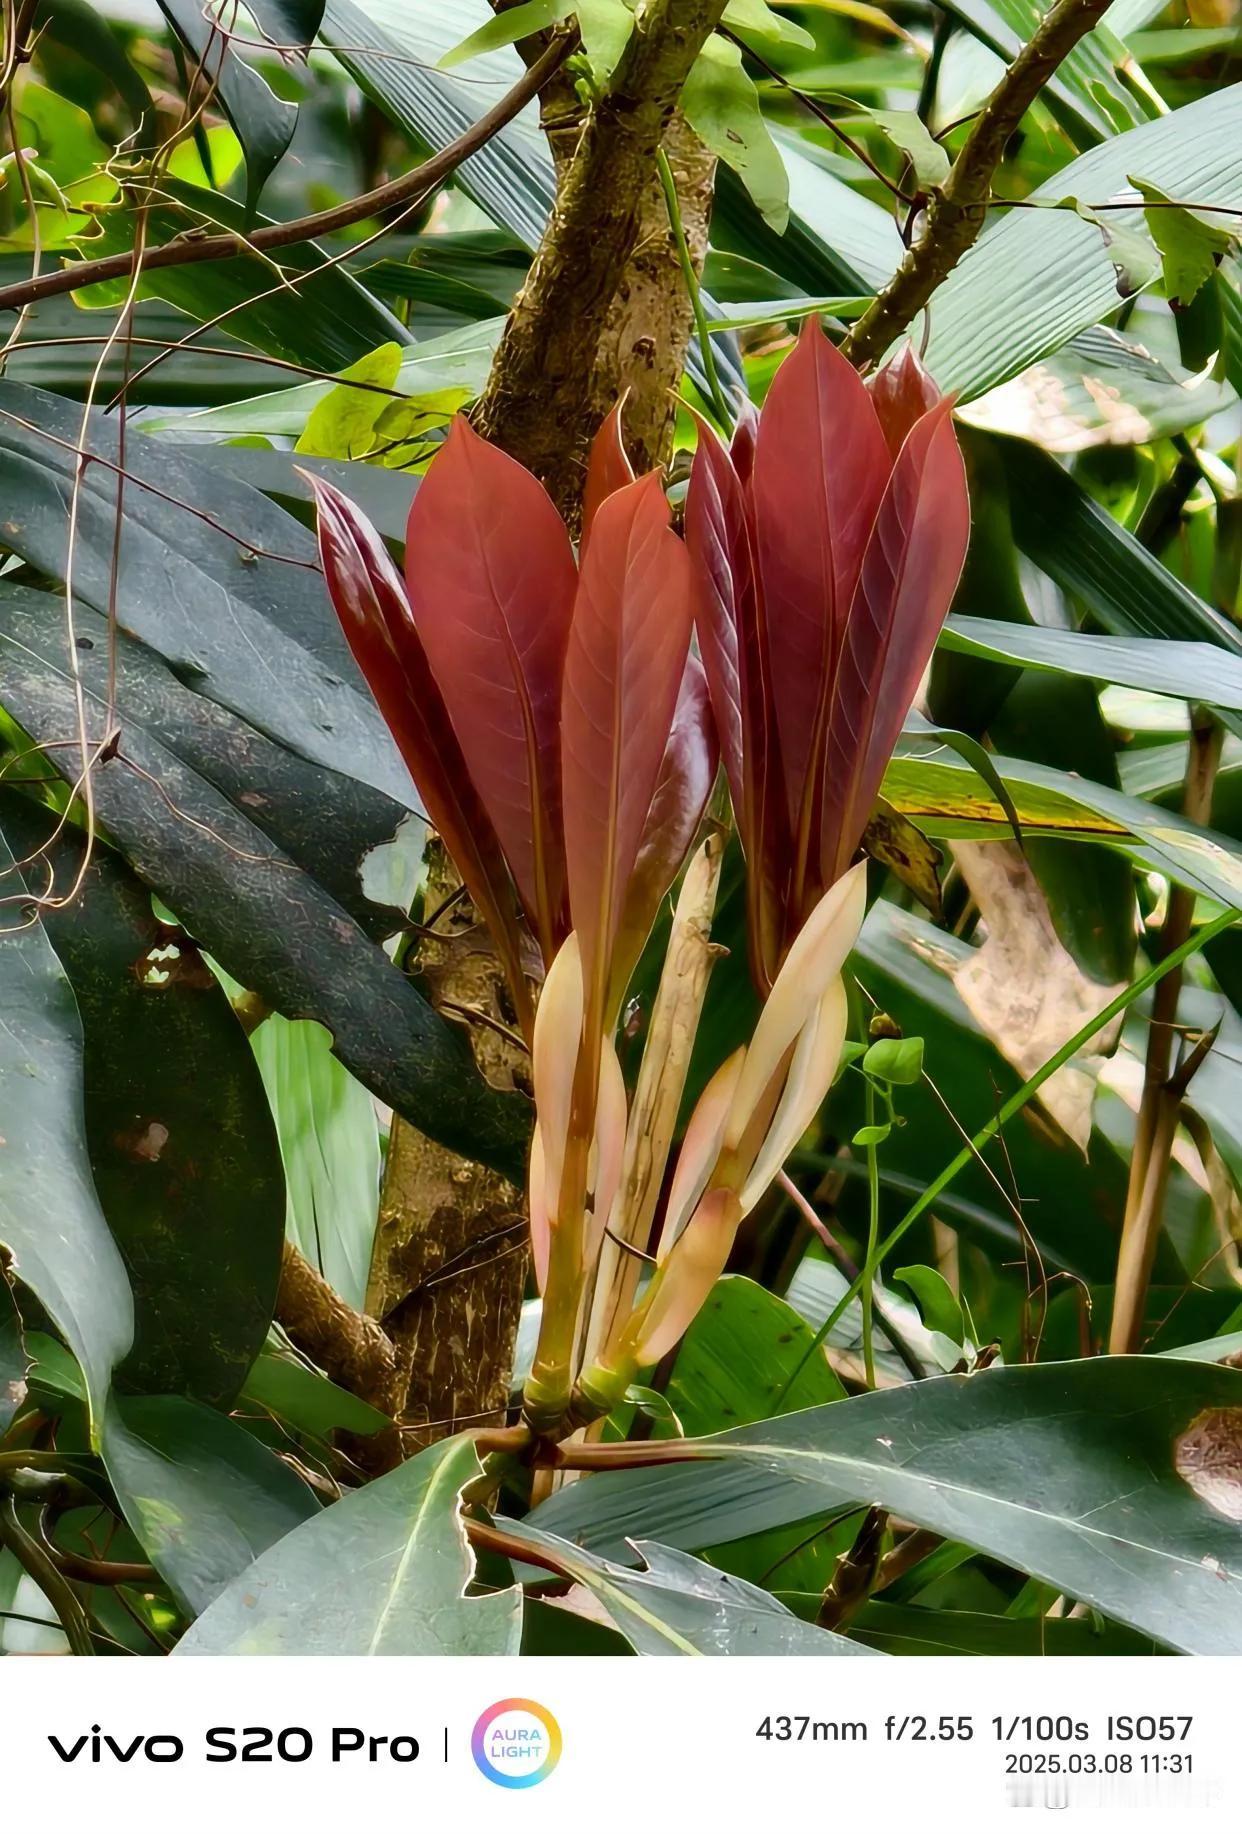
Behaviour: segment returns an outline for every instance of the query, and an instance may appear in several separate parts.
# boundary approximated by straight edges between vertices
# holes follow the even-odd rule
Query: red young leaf
[[[610,1019],[618,1009],[663,899],[680,870],[696,834],[715,780],[719,754],[703,666],[693,654],[687,657],[672,726],[628,889],[613,952],[608,1009]]]
[[[853,367],[833,347],[814,319],[808,319],[795,349],[777,373],[759,422],[752,487],[756,547],[771,665],[771,701],[779,730],[788,810],[800,871],[807,863],[813,808],[820,786],[827,713],[845,626],[868,538],[892,465],[870,396]]]
[[[688,649],[693,598],[690,564],[684,546],[669,527],[668,510],[658,474],[652,473],[610,495],[598,510],[582,568],[566,659],[562,713],[563,805],[570,906],[581,949],[586,993],[588,1047],[602,1026],[610,958],[668,740]]]
[[[895,460],[907,436],[914,426],[939,400],[939,391],[911,345],[907,343],[897,355],[881,368],[870,382],[870,394],[893,460]]]
[[[965,559],[969,535],[969,501],[963,464],[951,419],[952,401],[946,397],[920,420],[903,445],[876,519],[851,613],[831,714],[821,859],[822,883],[829,886],[849,865],[871,812],[886,768],[952,600]]]
[[[736,819],[747,858],[750,944],[757,980],[764,986],[776,971],[777,931],[774,884],[780,861],[788,852],[788,825],[775,722],[769,700],[769,674],[763,605],[755,572],[749,510],[745,490],[729,454],[706,423],[701,423],[685,514],[686,539],[697,575],[696,628]]]
[[[564,874],[560,819],[559,714],[560,689],[576,576],[569,536],[548,495],[529,471],[477,436],[459,416],[414,499],[407,532],[406,579],[413,615],[471,774],[503,849],[547,961],[564,932]]]
[[[583,498],[583,513],[580,555],[584,554],[596,513],[605,499],[616,491],[634,480],[634,472],[623,444],[622,419],[625,400],[624,394],[602,423],[591,445]]]
[[[520,966],[512,887],[496,834],[475,789],[411,615],[401,579],[378,533],[359,509],[330,483],[307,473],[317,506],[319,549],[328,590],[351,649],[416,784],[430,820],[443,839],[478,910],[496,938],[524,1018],[529,1016],[529,1003]]]

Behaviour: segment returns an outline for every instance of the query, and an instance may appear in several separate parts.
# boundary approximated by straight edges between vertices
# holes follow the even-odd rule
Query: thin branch
[[[1110,0],[1058,0],[1010,66],[975,121],[943,187],[930,199],[921,233],[890,280],[844,340],[843,351],[859,369],[878,360],[924,308],[934,292],[978,238],[985,222],[993,179],[1012,134],[1064,59],[1105,14]]]
[[[559,33],[551,46],[494,107],[444,149],[396,180],[334,207],[287,222],[262,225],[247,235],[232,233],[201,235],[191,231],[145,252],[141,262],[143,272],[185,264],[234,258],[297,245],[334,233],[413,199],[437,187],[520,113],[561,65],[577,43],[576,30]],[[18,309],[31,302],[133,274],[138,260],[135,250],[80,263],[0,289],[0,309]]]

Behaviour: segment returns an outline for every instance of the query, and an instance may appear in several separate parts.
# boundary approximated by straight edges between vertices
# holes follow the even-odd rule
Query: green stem
[[[708,382],[714,410],[721,429],[728,435],[732,430],[733,417],[718,374],[712,342],[697,276],[686,237],[674,175],[666,153],[661,146],[657,153],[658,172],[686,286],[694,314],[705,374]]]
[[[873,1333],[874,1319],[874,1289],[878,1258],[880,1211],[880,1192],[878,1151],[874,1139],[869,1136],[865,1150],[866,1158],[869,1205],[869,1222],[865,1264],[861,1272],[862,1286],[862,1343],[865,1381],[868,1389],[876,1388]],[[876,1121],[876,1097],[874,1084],[870,1076],[866,1076],[865,1116],[868,1129],[874,1128]]]
[[[1028,1102],[1051,1076],[1073,1058],[1102,1028],[1176,968],[1242,917],[1242,910],[1230,908],[1199,929],[1174,950],[1135,979],[1062,1045],[999,1109],[925,1189],[878,1248],[872,1267],[871,1259],[823,1323],[783,1388],[778,1403],[784,1400],[803,1369],[851,1303],[871,1281],[886,1256],[962,1170],[975,1160],[983,1148]]]
[[[78,1597],[46,1551],[27,1531],[11,1498],[6,1498],[0,1504],[0,1543],[11,1551],[23,1569],[37,1584],[55,1611],[73,1654],[81,1656],[94,1656],[95,1648],[88,1618]]]

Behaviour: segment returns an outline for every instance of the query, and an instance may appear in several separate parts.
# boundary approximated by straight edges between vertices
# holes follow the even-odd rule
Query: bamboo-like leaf
[[[903,444],[877,515],[846,628],[829,720],[823,822],[820,839],[822,880],[830,885],[853,858],[875,802],[886,767],[945,618],[965,560],[970,516],[965,474],[950,417],[951,404],[946,398],[920,420]]]
[[[815,320],[808,319],[794,351],[777,374],[760,420],[752,485],[756,551],[771,664],[771,698],[779,726],[787,810],[796,837],[801,826],[805,851],[833,681],[864,552],[888,480],[891,459],[868,391],[850,364],[835,350]]]
[[[678,874],[694,840],[715,781],[719,752],[704,669],[696,656],[687,657],[672,726],[627,893],[613,955],[610,984],[609,1017],[617,1012],[662,900]]]
[[[609,496],[597,513],[580,578],[566,660],[562,714],[563,795],[570,906],[582,953],[588,1037],[601,1026],[611,955],[669,737],[688,650],[693,601],[690,565],[684,546],[672,532],[659,476],[653,473]]]
[[[380,537],[362,512],[329,483],[308,473],[317,506],[320,555],[330,595],[352,650],[424,800],[429,817],[442,836],[476,906],[496,937],[519,1008],[526,1004],[511,890],[497,835],[477,793],[419,637],[400,578]]]
[[[557,954],[546,976],[535,1019],[532,1047],[532,1078],[539,1124],[530,1162],[531,1216],[536,1271],[541,1290],[546,1273],[551,1221],[557,1216],[566,1143],[570,1124],[573,1084],[583,1030],[584,992],[578,935],[572,932]],[[537,1173],[542,1176],[542,1195],[536,1188]]]
[[[545,490],[527,469],[477,436],[460,416],[414,499],[407,532],[405,567],[410,607],[466,763],[548,960],[563,936],[564,870],[560,834],[559,708],[561,677],[577,578],[568,533]]]

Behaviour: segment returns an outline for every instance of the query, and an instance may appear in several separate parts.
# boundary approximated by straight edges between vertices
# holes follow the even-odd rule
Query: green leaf
[[[863,1656],[874,1653],[840,1635],[802,1622],[761,1587],[713,1567],[681,1551],[645,1539],[629,1544],[644,1564],[639,1568],[618,1565],[537,1528],[531,1520],[504,1524],[508,1533],[555,1559],[575,1581],[589,1589],[640,1656]]]
[[[292,47],[305,54],[316,37],[324,13],[324,0],[248,0],[247,9],[262,33],[275,47]]]
[[[948,176],[951,163],[947,152],[933,137],[915,109],[891,110],[867,109],[867,117],[875,123],[886,140],[907,158],[920,191],[929,192],[941,186]]]
[[[485,52],[516,43],[520,39],[545,31],[573,11],[573,0],[524,0],[521,4],[510,7],[474,31],[440,58],[438,66],[441,70],[451,69]]]
[[[306,1364],[281,1351],[264,1350],[250,1370],[241,1391],[240,1402],[243,1408],[257,1408],[270,1412],[293,1429],[325,1442],[337,1430],[367,1437],[392,1425],[387,1416]]]
[[[21,1321],[8,1279],[0,1267],[0,1439],[1,1441],[27,1396],[27,1378],[31,1360],[24,1339]]]
[[[1018,845],[1023,846],[1022,825],[1016,807],[990,753],[974,738],[966,733],[928,721],[915,710],[907,716],[904,730],[908,735],[934,738],[955,752],[962,760],[992,791],[1004,812]]]
[[[1213,276],[1221,257],[1236,246],[1236,237],[1219,221],[1205,221],[1174,201],[1157,185],[1133,176],[1130,181],[1143,197],[1148,207],[1143,211],[1147,226],[1161,257],[1166,293],[1170,300],[1183,306],[1189,306],[1207,280]]]
[[[666,1391],[686,1436],[697,1436],[728,1425],[767,1418],[778,1405],[788,1411],[841,1397],[845,1389],[820,1352],[804,1361],[814,1333],[788,1303],[743,1276],[729,1275],[719,1280],[682,1341]]]
[[[919,1037],[895,1039],[879,1039],[870,1045],[863,1058],[863,1069],[869,1074],[893,1084],[910,1085],[918,1083],[923,1072],[924,1040]]]
[[[322,1026],[271,1015],[250,1038],[280,1140],[287,1187],[286,1233],[348,1304],[363,1310],[376,1223],[381,1157],[378,1121],[373,1098],[332,1053],[332,1038]]]
[[[707,40],[683,87],[680,105],[692,129],[712,152],[738,175],[765,222],[779,235],[784,233],[789,218],[789,184],[781,154],[764,121],[755,84],[743,68],[741,48],[715,34]]]
[[[794,22],[773,11],[766,0],[729,0],[722,16],[722,25],[743,38],[752,38],[814,49],[816,42],[812,34]]]
[[[392,399],[389,394],[372,392],[376,389],[393,390],[401,364],[402,346],[389,341],[341,372],[340,382],[314,404],[297,443],[296,451],[312,456],[347,459],[364,456],[375,443],[375,424]],[[368,388],[350,388],[349,383],[364,383]]]
[[[50,577],[64,580],[70,534],[64,506],[74,473],[77,440],[104,459],[83,472],[74,535],[74,588],[78,600],[107,613],[111,605],[123,626],[163,656],[184,680],[309,759],[366,782],[409,807],[418,807],[409,775],[348,650],[317,569],[315,540],[307,530],[253,489],[200,468],[193,459],[151,443],[127,441],[124,536],[115,559],[117,433],[116,422],[94,411],[85,430],[80,408],[19,384],[0,380],[0,458],[6,462],[6,544]]]
[[[1234,656],[1207,642],[1089,634],[1051,626],[1017,625],[999,620],[955,615],[948,620],[939,643],[943,649],[1058,673],[1242,711],[1242,656]]]
[[[111,1401],[101,1441],[104,1463],[131,1530],[181,1603],[192,1615],[200,1612],[263,1551],[320,1511],[311,1492],[285,1463],[230,1418],[189,1399],[161,1396]]]
[[[851,1143],[856,1146],[873,1147],[884,1143],[892,1132],[892,1124],[887,1122],[878,1124],[868,1124],[856,1130],[851,1137]]]
[[[200,0],[159,0],[160,8],[187,50],[190,73],[201,72],[201,82],[208,83],[245,149],[247,173],[247,214],[252,218],[261,190],[288,149],[298,119],[298,107],[277,97],[263,77],[237,54],[230,36]]]
[[[1015,1656],[1038,1657],[1141,1656],[1155,1654],[1151,1640],[1092,1615],[1082,1618],[1008,1617],[971,1610],[930,1609],[870,1599],[851,1624],[851,1635],[875,1651],[894,1656]]]
[[[700,1457],[684,1464],[593,1476],[560,1492],[534,1512],[532,1523],[605,1555],[623,1547],[626,1537],[655,1537],[685,1549],[794,1521],[865,1499],[1015,1567],[1177,1649],[1202,1655],[1242,1652],[1242,1508],[1232,1453],[1242,1421],[1242,1372],[1161,1358],[1124,1357],[1076,1363],[995,1368],[971,1377],[944,1377],[863,1396],[701,1442]],[[1220,1454],[1213,1473],[1209,1445]]]
[[[481,1472],[471,1440],[459,1436],[431,1446],[394,1471],[349,1494],[261,1556],[229,1586],[179,1643],[178,1655],[515,1655],[521,1639],[521,1591],[517,1587],[478,1598],[464,1596],[474,1567],[458,1508],[462,1487]]]
[[[1071,198],[1064,201],[1085,221],[1094,225],[1099,231],[1117,277],[1117,291],[1121,298],[1127,299],[1140,292],[1152,282],[1161,271],[1160,255],[1145,235],[1114,220],[1111,214],[1102,212]]]
[[[278,1144],[249,1044],[224,995],[190,941],[156,921],[147,892],[115,854],[100,844],[84,859],[84,835],[72,826],[56,837],[52,812],[3,791],[0,815],[9,843],[28,857],[43,851],[55,886],[80,888],[72,904],[46,912],[44,926],[74,989],[83,1027],[86,1139],[96,1191],[129,1273],[135,1303],[135,1342],[119,1373],[123,1386],[159,1393],[185,1392],[222,1406],[234,1398],[268,1331],[279,1281],[286,1200]]]
[[[0,1243],[10,1251],[13,1274],[35,1295],[78,1358],[89,1391],[92,1435],[97,1438],[113,1370],[126,1356],[133,1339],[133,1302],[125,1270],[102,1211],[91,1176],[83,1125],[83,1044],[81,1023],[70,984],[41,923],[29,921],[28,885],[4,836],[0,831],[0,883],[6,900],[0,946],[0,1107],[4,1139],[0,1147]]]
[[[957,1347],[966,1343],[967,1334],[960,1302],[945,1277],[936,1269],[927,1266],[913,1265],[894,1270],[892,1278],[906,1285],[915,1296],[924,1324],[930,1331],[939,1333]]]
[[[362,1083],[441,1142],[519,1178],[529,1129],[528,1104],[490,1089],[477,1074],[467,1041],[442,1019],[369,936],[356,879],[358,827],[334,835],[330,810],[372,817],[369,795],[360,806],[332,772],[307,778],[299,761],[283,769],[284,753],[228,721],[214,734],[200,714],[197,731],[182,688],[171,695],[165,683],[155,701],[132,703],[125,733],[126,765],[96,772],[96,811],[139,875],[181,919],[203,949],[269,1005],[291,1018],[314,1018],[330,1031],[337,1055]],[[72,752],[56,745],[76,719],[74,687],[58,657],[64,634],[54,599],[13,589],[0,597],[4,648],[3,702],[36,742],[52,744],[52,764],[71,782],[77,771]],[[107,644],[91,638],[94,647],[81,655],[91,717],[102,720],[107,703]],[[349,906],[331,890],[338,870],[356,878]],[[124,694],[131,651],[121,643],[120,691]],[[11,614],[46,604],[54,621]],[[236,748],[230,780],[224,744],[231,734]],[[382,935],[394,928],[391,912],[377,927]],[[258,819],[281,831],[274,843]],[[328,884],[298,866],[318,866]]]
[[[393,386],[413,399],[453,390],[463,390],[472,396],[482,391],[504,323],[499,316],[405,349]],[[300,437],[315,410],[339,386],[333,382],[313,382],[254,396],[190,416],[152,417],[145,425],[147,432],[208,433],[230,437],[253,435]]]

